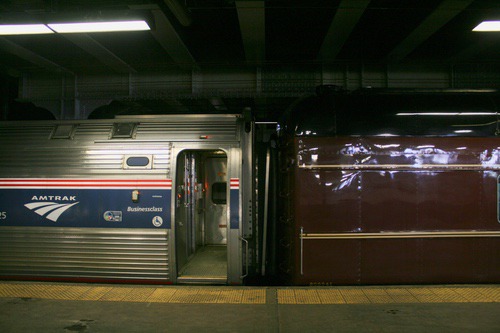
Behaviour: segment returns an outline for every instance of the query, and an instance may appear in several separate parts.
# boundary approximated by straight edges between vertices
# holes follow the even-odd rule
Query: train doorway
[[[178,283],[226,283],[228,275],[228,207],[227,154],[221,150],[187,150],[182,152],[177,156],[175,195],[175,236],[177,279]]]

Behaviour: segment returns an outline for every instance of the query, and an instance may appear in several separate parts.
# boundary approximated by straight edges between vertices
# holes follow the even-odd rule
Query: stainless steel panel
[[[134,176],[154,177],[163,176],[170,178],[170,160],[171,142],[187,141],[196,142],[238,141],[239,129],[236,116],[228,115],[198,115],[184,116],[137,117],[127,119],[75,121],[0,122],[0,157],[0,177],[98,177],[103,176],[116,178]],[[123,170],[123,160],[125,155],[135,154],[151,154],[154,160],[152,170]],[[116,122],[133,122],[138,124],[135,139],[124,139],[118,140],[110,139],[113,126]],[[52,134],[58,124],[73,124],[75,128],[72,139],[51,139]]]
[[[227,243],[228,261],[228,284],[242,284],[242,276],[249,271],[243,271],[246,267],[249,251],[243,250],[245,246],[245,241],[242,240],[241,235],[242,220],[244,219],[243,212],[242,194],[246,190],[251,191],[250,188],[245,188],[240,185],[240,194],[237,205],[238,209],[238,212],[229,212],[228,217],[229,222],[229,215],[237,213],[239,224],[239,229],[234,229],[228,228],[228,239]],[[228,179],[234,178],[243,180],[247,177],[251,177],[251,174],[246,174],[242,172],[242,159],[243,157],[241,149],[233,148],[229,150],[227,163],[228,165]]]
[[[227,183],[227,158],[208,158],[205,163],[205,167],[207,188],[206,192],[205,223],[205,244],[218,245],[227,244],[227,230],[228,226],[227,217],[227,204],[218,204],[213,202],[212,197],[213,184],[220,182]]]
[[[167,142],[155,143],[136,142],[132,140],[126,144],[116,142],[108,139],[113,124],[98,124],[86,123],[78,125],[72,140],[62,139],[50,139],[50,135],[57,123],[50,125],[28,122],[24,125],[19,123],[10,124],[6,123],[0,123],[0,154],[2,158],[0,162],[0,177],[18,177],[35,178],[39,177],[76,178],[97,178],[102,177],[127,178],[131,176],[145,178],[169,178],[170,172],[171,144]],[[151,155],[153,159],[152,168],[148,170],[137,168],[130,168],[124,170],[124,157],[134,155]],[[107,140],[97,143],[98,139],[105,139]]]
[[[198,115],[189,115],[149,116],[135,117],[135,119],[140,121],[137,129],[136,140],[152,140],[161,137],[167,137],[173,141],[201,141],[205,142],[218,141],[238,141],[239,131],[237,124],[237,116],[233,115]]]
[[[185,187],[186,185],[186,161],[187,159],[185,154],[180,154],[177,160],[177,172],[175,184],[176,184],[175,193],[176,200],[175,211],[175,235],[176,257],[176,261],[178,269],[182,267],[187,263],[189,255],[189,247],[190,241],[188,234],[190,224],[189,215],[189,207],[186,196],[187,191]]]
[[[153,280],[170,281],[168,230],[130,229],[105,229],[18,227],[0,227],[0,276],[58,277],[65,278],[102,279]]]
[[[120,117],[110,120],[54,121],[0,122],[0,178],[39,178],[142,179],[177,178],[171,173],[173,144],[190,149],[204,149],[217,150],[221,147],[239,147],[241,128],[236,115],[190,115],[188,116]],[[42,229],[34,227],[24,228],[0,227],[0,275],[51,276],[80,277],[169,279],[168,248],[167,235],[160,241],[147,230],[93,229],[66,229],[58,228]],[[134,139],[111,139],[113,124],[120,122],[132,122],[138,124]],[[151,169],[123,169],[124,157],[134,155],[152,155],[153,161]],[[71,139],[51,139],[52,132],[60,124],[75,125]],[[234,177],[238,178],[239,168],[234,165]]]
[[[235,141],[237,133],[235,123],[221,123],[210,121],[206,122],[190,123],[177,122],[167,123],[141,124],[138,126],[136,139],[141,140],[151,140],[163,135],[169,135],[175,141],[183,141],[187,140],[191,141],[210,140]]]

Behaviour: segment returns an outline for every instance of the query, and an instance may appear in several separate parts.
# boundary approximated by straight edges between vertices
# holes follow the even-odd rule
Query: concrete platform
[[[426,332],[500,332],[500,285],[352,287],[237,287],[215,286],[155,286],[14,282],[0,282],[0,332],[213,332]]]

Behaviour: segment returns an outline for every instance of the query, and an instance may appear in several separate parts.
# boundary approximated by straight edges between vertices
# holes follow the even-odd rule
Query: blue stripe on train
[[[239,229],[240,222],[239,207],[239,189],[230,189],[230,229]]]
[[[139,187],[140,194],[138,202],[132,202],[132,189],[91,189],[69,188],[67,189],[0,189],[0,210],[2,217],[0,221],[0,226],[26,226],[104,228],[155,228],[169,229],[171,225],[170,217],[171,189],[146,189],[142,191]]]

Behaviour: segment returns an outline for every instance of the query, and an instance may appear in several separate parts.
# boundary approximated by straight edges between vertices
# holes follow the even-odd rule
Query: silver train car
[[[254,271],[258,261],[255,235],[252,148],[251,124],[238,115],[170,115],[166,116],[138,116],[101,120],[1,122],[0,130],[0,279],[66,280],[70,281],[144,283],[183,283],[242,284],[245,278]]]

